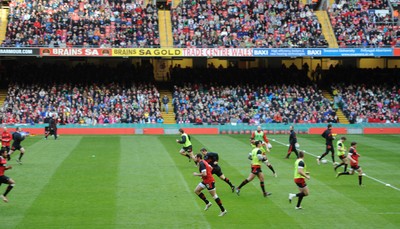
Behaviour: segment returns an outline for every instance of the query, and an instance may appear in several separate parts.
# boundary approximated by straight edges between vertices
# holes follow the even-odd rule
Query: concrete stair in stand
[[[169,109],[168,115],[164,110],[163,112],[163,104],[161,100],[162,112],[162,116],[164,120],[164,124],[176,124],[175,115],[173,111],[172,98],[172,92],[168,90],[160,90],[160,99],[162,99],[166,94],[169,99],[168,107]]]
[[[0,89],[0,108],[2,108],[4,104],[7,94],[7,90],[5,89]]]
[[[340,108],[339,107],[336,111],[336,113],[339,119],[339,122],[342,124],[349,124],[349,121]],[[331,94],[327,91],[325,90],[324,89],[322,93],[324,97],[328,99],[332,102],[333,102],[333,98]]]

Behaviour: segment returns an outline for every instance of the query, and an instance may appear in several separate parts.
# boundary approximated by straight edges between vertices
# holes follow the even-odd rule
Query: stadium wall
[[[198,134],[249,134],[256,129],[257,125],[248,125],[244,124],[238,125],[207,125],[199,126],[187,124],[183,125],[143,124],[112,124],[108,125],[89,126],[71,125],[62,125],[58,127],[58,135],[132,135],[137,134],[152,135],[175,134],[179,133],[179,128],[183,128],[188,133],[193,135]],[[355,124],[351,125],[339,124],[333,124],[333,132],[340,135],[349,134],[400,134],[400,124]],[[295,124],[294,127],[296,132],[300,134],[321,134],[326,128],[326,124]],[[33,126],[29,125],[11,125],[7,126],[10,131],[13,132],[17,126],[21,126],[24,132],[29,132],[30,135],[44,135],[44,128],[48,125],[42,124]],[[261,126],[267,134],[288,134],[290,125],[280,124],[263,124]]]

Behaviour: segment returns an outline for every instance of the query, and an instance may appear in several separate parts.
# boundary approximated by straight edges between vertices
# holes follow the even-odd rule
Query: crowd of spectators
[[[304,5],[298,0],[278,0],[274,1],[242,0],[202,0],[196,1],[188,0],[184,0],[171,11],[171,16],[173,32],[173,41],[175,47],[209,47],[218,48],[223,47],[230,48],[235,47],[248,48],[255,47],[276,48],[327,47],[327,42],[323,36],[321,26],[312,9],[309,5]]]
[[[69,67],[52,64],[40,66],[33,64],[27,64],[10,70],[10,76],[7,96],[1,111],[1,122],[6,124],[21,123],[32,124],[45,122],[49,118],[55,115],[59,120],[60,124],[80,124],[133,123],[163,123],[163,118],[160,109],[160,94],[152,80],[134,81],[139,79],[145,79],[146,73],[142,69],[147,67],[124,65],[113,67],[89,65]]]
[[[58,118],[60,124],[85,124],[89,125],[102,124],[127,123],[163,123],[160,107],[159,93],[154,85],[150,83],[146,84],[121,85],[116,83],[96,85],[62,84],[45,85],[35,84],[24,85],[16,84],[10,84],[8,90],[8,94],[3,107],[2,123],[8,124],[21,123],[31,124],[40,123],[45,123],[47,119],[54,116]]]
[[[351,124],[352,123],[400,123],[400,89],[397,85],[391,86],[386,85],[380,86],[366,86],[365,84],[357,85],[353,84],[347,85],[342,85],[339,84],[332,86],[334,97],[334,101],[335,105],[341,108],[347,116]]]
[[[400,73],[397,68],[391,69],[361,69],[337,65],[321,72],[323,78],[316,84],[307,77],[308,67],[305,63],[300,70],[294,65],[287,67],[283,65],[279,68],[261,68],[241,69],[235,66],[234,60],[229,68],[216,67],[211,64],[206,68],[182,68],[178,65],[170,68],[173,86],[173,107],[177,123],[210,124],[245,123],[249,124],[272,123],[331,123],[340,122],[336,115],[336,109],[341,108],[352,123],[369,122],[399,123]],[[145,61],[140,64],[133,65],[127,60],[115,65],[98,65],[87,63],[70,64],[56,63],[42,63],[37,60],[33,62],[11,61],[2,72],[2,82],[7,82],[8,94],[0,113],[1,122],[9,124],[16,123],[32,124],[45,122],[50,117],[57,116],[61,124],[148,123],[162,123],[160,96],[154,80],[152,65]],[[321,87],[333,84],[332,92],[335,96],[333,103],[322,96]]]
[[[256,124],[263,123],[313,123],[338,122],[338,119],[330,101],[322,96],[321,90],[308,79],[303,69],[298,69],[294,65],[275,69],[251,69],[243,70],[233,67],[225,69],[209,67],[204,69],[179,68],[179,66],[174,67],[171,75],[172,79],[176,79],[176,74],[181,75],[178,80],[174,80],[173,106],[177,123],[211,124],[240,123]],[[184,75],[194,77],[183,80]]]
[[[69,1],[61,0],[41,0],[31,1],[27,0],[23,1],[11,0],[9,7],[9,12],[7,30],[5,39],[2,43],[2,47],[37,47],[41,46],[50,47],[100,47],[104,48],[117,47],[126,47],[130,48],[141,47],[147,47],[154,48],[159,47],[159,40],[158,17],[157,8],[153,5],[142,6],[142,1],[126,0],[108,0],[104,1],[96,0],[73,0]]]
[[[371,47],[375,48],[382,47],[400,47],[400,27],[397,22],[398,18],[393,16],[392,10],[389,6],[388,0],[356,1],[343,0],[336,2],[329,8],[329,13],[331,22],[339,47]]]

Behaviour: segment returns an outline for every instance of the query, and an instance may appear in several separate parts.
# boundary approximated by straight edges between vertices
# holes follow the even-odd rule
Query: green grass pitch
[[[218,217],[219,209],[209,194],[205,192],[206,197],[215,204],[207,211],[203,211],[205,204],[192,192],[201,179],[192,175],[198,169],[178,152],[181,146],[175,142],[179,135],[147,136],[122,136],[61,136],[59,140],[44,140],[41,136],[29,137],[22,144],[27,152],[23,159],[24,165],[18,165],[15,161],[19,152],[14,153],[11,163],[13,169],[5,172],[16,181],[16,186],[9,195],[9,203],[0,202],[0,228],[157,228],[338,228],[400,228],[400,190],[385,186],[386,182],[400,189],[400,135],[347,135],[346,147],[352,141],[358,141],[358,151],[361,155],[360,164],[368,177],[363,177],[364,187],[359,187],[357,176],[343,176],[337,179],[331,163],[317,165],[315,156],[307,154],[305,160],[311,175],[311,180],[307,182],[311,193],[302,201],[303,210],[294,210],[296,199],[290,205],[288,201],[288,192],[297,193],[297,188],[293,182],[294,155],[288,160],[284,159],[288,146],[277,143],[288,143],[288,135],[269,135],[273,148],[268,156],[278,174],[277,178],[272,177],[271,172],[264,164],[262,168],[266,178],[266,190],[273,194],[264,199],[257,179],[243,187],[240,196],[232,192],[226,183],[216,178],[217,192],[228,212],[224,217]],[[235,185],[239,185],[248,175],[250,171],[247,156],[251,149],[248,135],[193,135],[192,140],[195,153],[202,147],[219,153],[221,170]],[[315,155],[321,155],[324,150],[324,140],[320,136],[306,135],[298,135],[299,147]],[[0,185],[0,195],[4,192],[6,185]]]

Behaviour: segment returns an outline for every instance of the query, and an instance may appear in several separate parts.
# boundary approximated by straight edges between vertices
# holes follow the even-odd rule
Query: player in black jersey
[[[335,153],[333,143],[333,141],[335,138],[332,133],[332,125],[330,124],[328,124],[327,128],[321,135],[326,141],[326,148],[325,153],[324,153],[319,157],[317,159],[317,163],[320,164],[320,162],[324,156],[325,157],[330,151],[331,153],[332,161],[335,165]]]
[[[206,148],[202,148],[200,151],[204,156],[204,160],[208,162],[212,167],[213,168],[212,173],[213,174],[217,175],[220,179],[226,182],[230,187],[233,193],[235,189],[235,187],[225,175],[223,174],[221,169],[218,163],[219,158],[218,153],[212,152],[208,152]]]
[[[9,161],[10,159],[11,154],[17,150],[21,151],[20,152],[19,158],[16,161],[20,164],[22,164],[22,160],[21,160],[25,152],[25,150],[21,144],[21,143],[25,138],[26,137],[21,134],[21,127],[17,127],[15,132],[12,135],[13,142],[11,148],[11,149],[8,153],[8,157]]]

